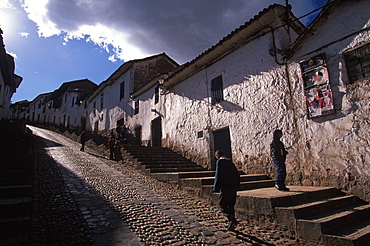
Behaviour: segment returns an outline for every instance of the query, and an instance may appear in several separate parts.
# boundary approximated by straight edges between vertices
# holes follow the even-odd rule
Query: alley
[[[288,233],[274,229],[272,225],[254,225],[242,220],[234,232],[227,231],[224,227],[225,220],[218,207],[207,204],[203,201],[191,196],[172,185],[158,181],[141,173],[132,167],[128,161],[118,162],[109,160],[104,153],[87,148],[85,152],[79,151],[80,144],[54,132],[34,127],[30,127],[36,138],[37,163],[35,195],[33,208],[34,212],[33,242],[43,245],[299,245],[293,237],[286,236]]]

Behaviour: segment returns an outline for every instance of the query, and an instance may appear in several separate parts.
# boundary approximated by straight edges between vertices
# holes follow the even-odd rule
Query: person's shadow
[[[85,151],[85,153],[89,154],[90,155],[101,159],[108,160],[110,159],[107,157],[101,156],[88,152]]]
[[[275,245],[267,242],[265,242],[263,241],[254,236],[248,235],[240,231],[234,230],[234,234],[235,233],[237,234],[237,238],[245,242],[251,243],[253,245],[262,245],[273,246]]]

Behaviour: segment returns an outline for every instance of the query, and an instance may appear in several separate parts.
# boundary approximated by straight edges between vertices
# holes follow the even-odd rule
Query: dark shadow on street
[[[54,160],[47,150],[50,148],[64,146],[53,141],[34,135],[36,150],[36,174],[37,179],[34,184],[33,195],[34,204],[31,219],[34,223],[34,228],[30,228],[32,232],[29,244],[38,243],[45,245],[53,245],[58,239],[58,245],[114,245],[114,240],[119,236],[117,231],[105,226],[97,219],[88,219],[93,213],[97,209],[112,207],[112,204],[108,201],[92,186],[84,180],[84,178],[66,168],[61,164]],[[110,218],[118,222],[122,220],[119,218],[118,211],[113,210],[115,214],[109,213]],[[100,156],[93,155],[96,157],[106,159]],[[94,197],[93,201],[90,197]]]
[[[237,238],[243,241],[243,242],[247,242],[252,243],[252,244],[257,246],[258,245],[274,246],[274,245],[263,241],[254,236],[248,235],[240,231],[235,230],[234,232],[237,234]]]
[[[107,160],[111,160],[106,156],[102,156],[91,153],[90,152],[84,151],[86,153],[92,156],[102,159]]]
[[[41,138],[37,136],[35,136],[35,138],[39,138],[43,140],[44,141],[46,146],[45,147],[45,148],[52,147],[60,147],[64,146],[58,143],[47,139]]]

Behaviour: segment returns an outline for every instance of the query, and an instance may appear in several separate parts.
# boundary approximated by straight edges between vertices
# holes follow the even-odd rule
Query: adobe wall
[[[213,131],[224,128],[229,126],[232,148],[232,157],[238,168],[248,173],[262,173],[274,176],[274,169],[269,157],[269,144],[271,140],[273,131],[277,128],[282,128],[287,134],[286,140],[288,145],[292,145],[293,141],[292,113],[289,97],[290,91],[285,79],[285,67],[277,65],[269,51],[272,47],[272,37],[270,33],[249,43],[170,89],[166,96],[165,110],[164,137],[165,146],[172,148],[189,158],[206,167],[211,167],[213,159]],[[211,80],[222,74],[224,90],[224,101],[215,105],[211,105]],[[204,135],[201,139],[197,137],[197,132],[204,130]]]
[[[303,47],[290,62],[288,66],[278,66],[267,50],[272,46],[270,37],[264,36],[239,49],[178,84],[167,92],[164,105],[165,115],[163,141],[164,145],[175,150],[205,167],[211,167],[213,141],[212,132],[229,126],[231,138],[233,159],[240,169],[248,173],[263,173],[275,177],[275,171],[269,156],[269,146],[273,130],[280,128],[285,133],[282,140],[289,149],[287,164],[288,175],[287,180],[288,185],[334,186],[354,194],[365,200],[370,202],[370,159],[369,128],[370,96],[369,81],[363,81],[348,86],[345,63],[342,54],[346,50],[370,40],[369,32],[363,32],[345,39],[343,37],[370,25],[366,8],[360,8],[346,6],[344,11],[335,11],[310,40],[306,41]],[[330,75],[330,82],[334,100],[335,114],[327,116],[309,119],[307,113],[302,76],[298,63],[325,51]],[[222,74],[224,86],[224,101],[216,105],[210,105],[210,81]],[[201,138],[197,138],[197,132],[203,130],[205,135]],[[343,26],[340,30],[332,27]],[[326,45],[336,40],[334,44]]]
[[[370,201],[370,124],[369,118],[370,112],[370,80],[365,80],[349,84],[347,71],[343,53],[347,50],[370,41],[370,31],[365,31],[344,39],[342,38],[360,30],[366,26],[370,26],[368,11],[370,5],[370,1],[362,1],[363,5],[344,4],[342,10],[337,10],[305,44],[303,48],[292,58],[294,62],[289,65],[290,80],[294,91],[294,117],[297,127],[297,143],[294,151],[288,156],[288,181],[295,184],[322,186],[334,186],[349,192],[365,200]],[[303,81],[299,62],[307,60],[321,53],[325,53],[329,74],[330,85],[333,95],[335,114],[316,118],[308,119],[304,95]],[[342,28],[332,28],[338,26]]]

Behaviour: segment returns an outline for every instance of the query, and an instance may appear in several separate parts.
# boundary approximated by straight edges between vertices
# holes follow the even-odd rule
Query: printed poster
[[[310,88],[305,91],[307,110],[308,108],[308,113],[310,118],[326,115],[328,115],[334,113],[334,108],[332,92],[329,87],[328,85],[322,85],[320,86],[315,86]]]
[[[329,74],[326,64],[325,54],[320,54],[300,63],[302,73],[302,77],[304,85],[305,95],[308,114],[309,118],[312,118],[332,114],[334,113],[334,108],[333,97],[332,92],[330,87]]]

